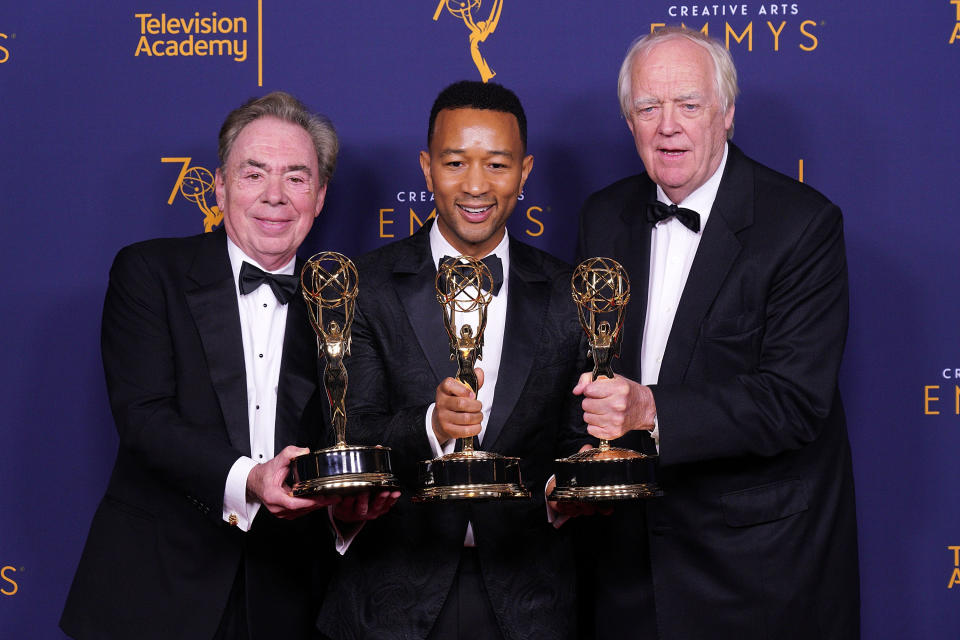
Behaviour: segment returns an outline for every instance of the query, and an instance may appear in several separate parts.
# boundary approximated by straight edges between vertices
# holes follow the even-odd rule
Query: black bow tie
[[[692,210],[678,207],[674,204],[667,205],[661,202],[657,201],[649,204],[647,211],[647,220],[653,224],[675,217],[682,224],[695,233],[699,233],[700,229],[700,217],[698,213]]]
[[[239,278],[239,287],[240,293],[245,295],[255,290],[261,285],[265,283],[269,285],[278,301],[282,304],[287,304],[294,295],[299,283],[299,278],[295,275],[273,274],[265,272],[244,260],[241,267]]]
[[[493,282],[493,288],[492,293],[495,297],[499,292],[502,286],[504,280],[502,263],[500,258],[494,254],[490,254],[480,260],[487,267],[491,274]],[[458,259],[448,256],[443,256],[440,262],[441,266],[447,264],[455,262]]]

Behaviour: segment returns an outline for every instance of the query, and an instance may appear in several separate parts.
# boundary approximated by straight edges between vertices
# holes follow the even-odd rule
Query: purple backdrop
[[[960,155],[957,71],[960,60],[960,0],[874,3],[827,2],[708,4],[659,0],[602,2],[503,0],[498,19],[490,18],[500,0],[470,0],[470,16],[429,0],[269,0],[74,3],[9,1],[0,8],[0,251],[3,270],[1,387],[11,401],[0,416],[0,637],[60,638],[56,624],[93,512],[106,483],[117,441],[107,406],[98,346],[101,308],[110,261],[119,247],[143,238],[199,232],[217,217],[212,194],[202,193],[203,178],[216,167],[216,132],[227,111],[249,96],[286,89],[334,119],[344,146],[325,209],[305,249],[358,253],[410,233],[433,209],[417,163],[430,105],[438,90],[453,80],[481,77],[470,51],[470,26],[486,33],[477,50],[498,81],[517,91],[527,108],[535,168],[510,226],[512,233],[572,260],[577,211],[586,194],[641,168],[615,99],[616,72],[627,44],[654,24],[683,22],[727,41],[742,75],[735,142],[756,159],[817,187],[845,210],[853,316],[842,375],[857,481],[864,638],[955,638],[960,627],[960,544],[956,452],[960,446],[957,241],[960,223],[954,203]]]

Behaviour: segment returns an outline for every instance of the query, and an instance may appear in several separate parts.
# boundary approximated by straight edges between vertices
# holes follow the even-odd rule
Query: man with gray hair
[[[576,387],[591,435],[660,454],[659,481],[665,495],[640,504],[618,507],[610,517],[588,521],[592,540],[607,551],[608,561],[596,563],[593,631],[599,638],[859,638],[859,595],[855,508],[850,449],[837,381],[848,321],[847,271],[840,210],[821,194],[748,158],[728,140],[732,134],[737,87],[734,63],[723,45],[691,29],[668,28],[638,39],[627,52],[619,78],[620,105],[647,173],[621,180],[592,195],[581,210],[579,257],[611,256],[624,263],[633,283],[633,304],[622,344],[623,375],[595,381],[586,373]]]
[[[323,444],[326,397],[319,382],[316,341],[298,285],[302,261],[295,255],[321,210],[339,147],[332,124],[286,93],[276,92],[251,100],[229,114],[220,131],[215,191],[224,226],[215,232],[185,238],[144,241],[121,249],[114,262],[104,306],[101,345],[109,395],[119,437],[117,460],[104,498],[97,509],[61,621],[62,629],[75,638],[292,639],[313,637],[325,560],[334,550],[326,515],[309,512],[338,502],[337,498],[292,498],[286,481],[291,459]],[[350,520],[376,517],[400,495],[383,493],[338,504],[336,515]]]

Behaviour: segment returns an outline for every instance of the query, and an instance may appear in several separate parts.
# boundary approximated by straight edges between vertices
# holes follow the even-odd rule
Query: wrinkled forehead
[[[672,39],[655,45],[645,52],[639,52],[634,59],[631,73],[633,98],[635,99],[653,87],[678,91],[702,93],[706,98],[719,98],[713,61],[709,53],[703,47],[684,39]]]

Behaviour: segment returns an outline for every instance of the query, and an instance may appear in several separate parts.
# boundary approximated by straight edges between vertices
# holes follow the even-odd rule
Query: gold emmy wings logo
[[[491,69],[479,51],[479,43],[486,41],[487,37],[495,31],[502,11],[503,0],[493,0],[487,19],[477,21],[476,18],[481,10],[482,0],[440,0],[433,16],[433,21],[438,21],[445,8],[450,15],[460,19],[469,30],[469,46],[471,55],[484,83],[488,81],[497,74]]]
[[[203,214],[204,231],[209,232],[215,229],[222,221],[223,215],[217,205],[209,206],[207,199],[207,193],[212,194],[214,189],[214,176],[209,170],[201,166],[190,166],[192,157],[163,157],[160,162],[167,163],[181,163],[182,167],[167,201],[168,205],[172,205],[177,193],[181,195],[187,200],[196,204]]]

